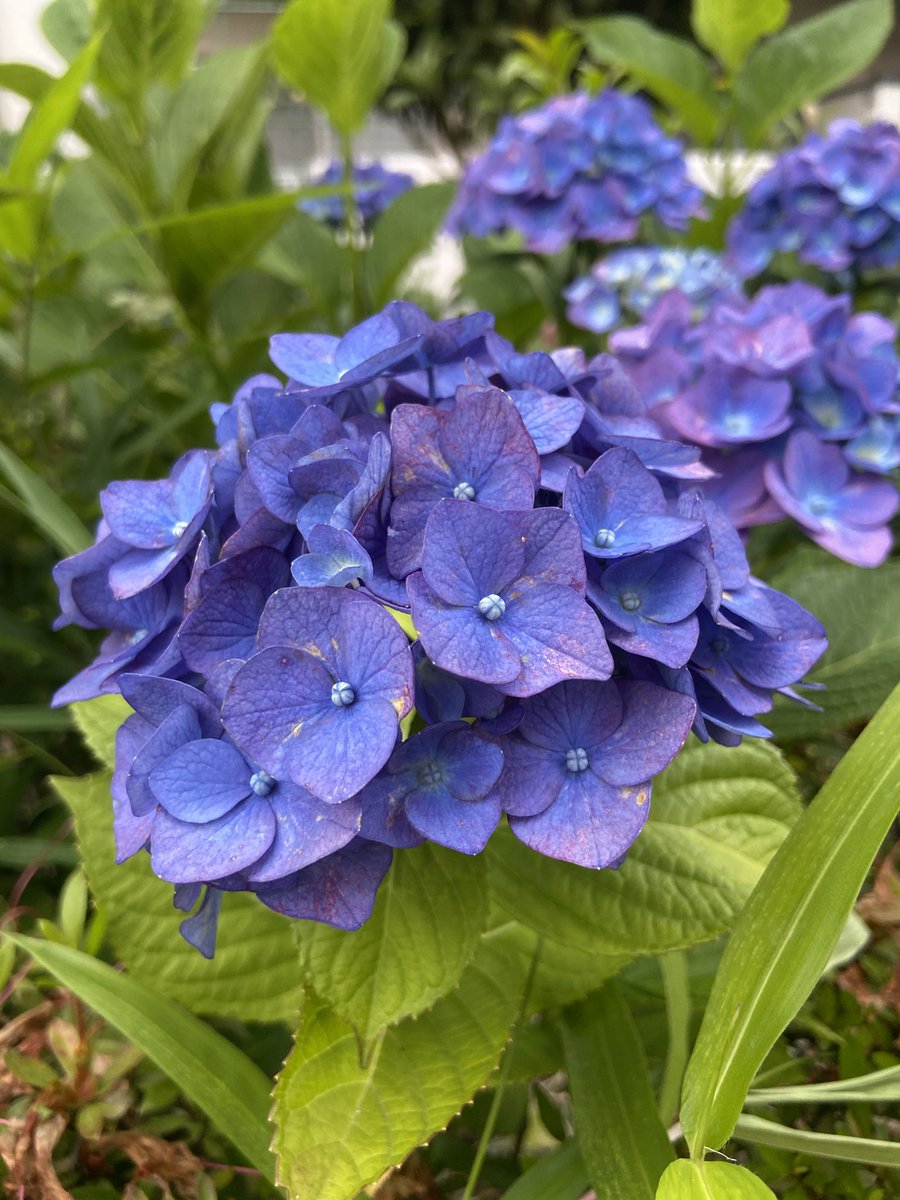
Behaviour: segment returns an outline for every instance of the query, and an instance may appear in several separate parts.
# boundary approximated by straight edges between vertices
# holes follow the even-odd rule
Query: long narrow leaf
[[[269,1106],[269,1081],[250,1059],[217,1032],[171,1000],[88,955],[70,947],[20,935],[7,935],[11,940],[146,1053],[198,1107],[202,1109],[252,1165],[272,1181],[275,1167],[269,1149],[271,1134],[266,1120]]]
[[[572,1140],[566,1142],[542,1159],[522,1175],[503,1195],[503,1200],[578,1200],[589,1190],[590,1182],[576,1142]]]
[[[802,1004],[822,972],[875,855],[897,811],[900,788],[900,746],[896,734],[900,713],[900,686],[891,695],[787,837],[760,880],[739,917],[720,966],[686,1077],[681,1119],[692,1154],[700,1158],[707,1147],[719,1148],[731,1134],[753,1077],[773,1042]]]
[[[900,1065],[847,1080],[837,1080],[814,1084],[755,1089],[750,1090],[745,1101],[745,1107],[751,1107],[784,1104],[836,1104],[900,1102]]]
[[[0,473],[25,504],[32,521],[64,555],[71,555],[89,546],[92,541],[90,534],[75,514],[42,478],[22,461],[11,449],[0,442]]]
[[[566,1065],[575,1116],[577,1141],[592,1183],[599,1194],[613,1194],[620,1200],[653,1200],[661,1174],[675,1157],[664,1128],[658,1117],[642,1045],[629,1009],[616,982],[611,980],[598,992],[563,1011],[562,1031]]]
[[[735,1130],[735,1136],[752,1143],[814,1156],[871,1165],[900,1169],[900,1143],[880,1140],[798,1130],[753,1116],[746,1115],[739,1118]]]

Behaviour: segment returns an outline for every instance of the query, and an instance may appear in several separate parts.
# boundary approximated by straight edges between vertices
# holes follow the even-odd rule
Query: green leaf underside
[[[173,1001],[90,956],[70,947],[19,935],[7,936],[148,1055],[211,1119],[256,1168],[271,1179],[273,1164],[269,1148],[270,1133],[266,1118],[270,1083],[260,1069],[228,1040]]]
[[[366,1045],[385,1027],[426,1009],[456,985],[465,967],[475,954],[487,917],[487,890],[482,856],[471,858],[431,844],[398,853],[378,894],[372,916],[359,930],[348,932],[315,922],[297,922],[297,935],[303,972],[317,994],[328,998],[338,1015],[354,1027]]]
[[[133,976],[198,1013],[261,1021],[294,1020],[300,998],[300,969],[290,921],[266,909],[254,896],[230,893],[224,896],[215,958],[208,960],[180,937],[178,927],[184,915],[173,907],[171,886],[161,881],[151,872],[149,856],[142,852],[124,864],[116,865],[108,771],[81,778],[53,778],[54,788],[74,813],[77,837],[91,890],[97,902],[105,908],[108,919],[108,935],[115,950]]]
[[[825,691],[811,693],[811,697],[824,711],[819,713],[788,702],[779,702],[767,721],[781,741],[813,737],[871,716],[888,695],[900,675],[900,606],[896,603],[900,588],[900,562],[887,562],[874,571],[835,562],[823,562],[821,556],[812,553],[798,557],[795,565],[775,578],[774,584],[813,612],[827,629],[829,648],[808,679],[826,685]]]
[[[111,770],[115,767],[115,741],[118,728],[133,711],[123,696],[117,693],[97,697],[87,701],[73,703],[68,709],[80,734],[100,765]]]
[[[562,1035],[579,1148],[591,1180],[599,1195],[607,1189],[620,1200],[653,1200],[657,1182],[674,1155],[657,1112],[641,1040],[627,1004],[616,982],[612,981],[595,994],[563,1012]]]
[[[295,1044],[276,1085],[272,1118],[277,1128],[273,1144],[278,1160],[278,1179],[297,1200],[349,1200],[444,1126],[462,1108],[495,1068],[518,1008],[525,980],[517,959],[506,952],[502,936],[486,935],[475,958],[466,968],[456,989],[436,1002],[432,1009],[386,1030],[373,1049],[366,1066],[361,1066],[354,1029],[311,995],[304,1004]]]
[[[759,1179],[744,1168],[731,1163],[678,1160],[669,1166],[663,1176],[656,1194],[656,1200],[774,1200],[774,1193]]]
[[[814,986],[840,934],[870,864],[895,815],[900,784],[900,750],[895,733],[900,716],[900,691],[898,687],[838,766],[813,803],[803,813],[762,878],[736,924],[723,957],[686,1076],[681,1117],[690,1148],[696,1157],[707,1147],[719,1147],[730,1137],[752,1079],[769,1049]]]
[[[664,951],[710,939],[728,929],[800,810],[792,772],[778,752],[766,744],[746,742],[735,749],[691,742],[654,785],[650,819],[619,870],[592,871],[538,856],[510,835],[496,834],[487,848],[490,887],[495,901],[504,912],[542,934],[589,953],[634,955]]]

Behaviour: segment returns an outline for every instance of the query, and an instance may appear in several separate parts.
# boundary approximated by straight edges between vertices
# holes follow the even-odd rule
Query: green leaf
[[[295,211],[288,216],[284,223],[259,253],[257,261],[261,268],[290,284],[303,287],[326,317],[334,313],[341,296],[343,281],[347,271],[345,250],[339,246],[332,232],[323,224],[302,211]]]
[[[143,119],[143,103],[149,89],[158,82],[176,84],[187,70],[194,56],[197,40],[207,17],[207,7],[203,0],[98,0],[96,7],[95,28],[106,30],[97,65],[97,82],[101,89],[127,105],[138,126]]]
[[[619,870],[592,871],[536,855],[510,835],[495,835],[486,851],[492,896],[509,916],[541,933],[589,953],[633,955],[665,951],[713,938],[729,928],[800,809],[792,772],[777,751],[766,744],[747,742],[733,749],[691,742],[655,783],[650,819]]]
[[[656,1200],[774,1200],[774,1193],[759,1179],[742,1167],[730,1163],[678,1160],[669,1166],[663,1176],[656,1194]]]
[[[54,82],[31,111],[13,147],[7,171],[7,182],[16,187],[28,188],[34,184],[38,169],[52,151],[60,135],[70,127],[80,103],[81,94],[91,75],[102,39],[95,37],[79,53],[65,74]]]
[[[745,1107],[752,1107],[785,1104],[833,1104],[842,1106],[857,1103],[900,1103],[900,1066],[895,1066],[854,1078],[835,1080],[822,1083],[757,1089],[751,1089],[745,1100]]]
[[[209,961],[182,939],[177,929],[184,915],[173,908],[171,887],[151,873],[149,856],[142,853],[118,866],[115,861],[109,772],[102,772],[82,778],[54,778],[51,783],[75,816],[76,833],[92,894],[108,915],[108,935],[117,955],[124,961],[132,975],[196,1012],[259,1021],[293,1020],[300,1000],[300,970],[290,922],[265,908],[253,895],[231,893],[224,897],[215,957]]]
[[[7,446],[0,442],[0,474],[24,503],[32,522],[64,556],[72,555],[89,546],[93,540],[85,527],[68,506],[39,475],[28,466]]]
[[[522,1175],[503,1195],[503,1200],[580,1200],[590,1188],[588,1175],[575,1140],[570,1140],[548,1154]]]
[[[90,0],[53,0],[41,15],[40,22],[41,29],[50,45],[67,61],[71,61],[90,40],[92,21]]]
[[[21,733],[67,730],[71,728],[71,720],[66,710],[53,710],[44,705],[2,705],[0,709],[0,729]]]
[[[70,867],[76,866],[79,860],[75,847],[66,842],[56,842],[33,837],[0,837],[0,866],[12,868],[20,868],[32,865],[36,862],[50,865]]]
[[[661,1120],[667,1125],[677,1114],[683,1077],[690,1051],[690,1035],[692,1004],[688,963],[685,953],[681,951],[673,951],[659,957],[659,962],[665,998],[667,1034],[666,1055],[657,1108]]]
[[[745,1115],[738,1118],[734,1133],[735,1137],[757,1144],[818,1157],[843,1161],[900,1169],[900,1143],[866,1138],[798,1130],[753,1116]]]
[[[850,0],[793,26],[753,50],[737,75],[734,86],[734,104],[737,121],[750,147],[760,144],[775,124],[796,112],[800,107],[826,95],[862,71],[882,49],[893,24],[893,6],[890,0]]]
[[[326,997],[338,1016],[350,1024],[367,1047],[383,1028],[423,1011],[456,986],[463,971],[476,952],[487,917],[487,890],[482,856],[471,858],[428,843],[397,855],[378,893],[372,916],[360,929],[348,933],[317,922],[298,922],[298,940],[304,973],[318,995]]]
[[[451,182],[431,184],[415,188],[400,196],[380,217],[376,225],[366,262],[373,307],[379,310],[392,298],[398,281],[412,262],[429,248],[441,226],[456,190],[456,184]]]
[[[750,49],[762,38],[775,33],[783,27],[790,13],[790,0],[718,0],[692,0],[691,24],[698,41],[713,53],[729,71],[734,72],[740,67]]]
[[[544,930],[539,934],[519,921],[508,921],[502,913],[495,928],[504,938],[509,951],[517,955],[521,972],[527,973],[537,958],[528,998],[529,1011],[539,1011],[572,1003],[597,990],[605,981],[619,972],[631,961],[633,954],[609,954],[593,949],[573,946],[564,936],[557,938]]]
[[[120,693],[98,696],[87,701],[73,703],[68,709],[83,739],[96,758],[99,764],[112,770],[115,765],[115,742],[118,729],[124,721],[133,711]]]
[[[900,715],[899,686],[838,766],[811,805],[806,809],[766,870],[736,924],[724,954],[685,1079],[681,1118],[692,1154],[700,1156],[705,1147],[719,1147],[730,1136],[750,1084],[768,1050],[814,986],[845,923],[870,864],[895,815],[900,784],[900,746],[895,735]]]
[[[304,94],[309,102],[322,108],[338,131],[347,137],[359,129],[391,80],[401,60],[405,44],[405,35],[400,27],[390,20],[391,0],[293,0],[275,23],[272,34],[272,42],[277,70],[287,84]]]
[[[793,741],[827,733],[871,716],[886,698],[900,675],[900,606],[896,603],[900,588],[900,561],[887,562],[876,570],[867,570],[811,554],[798,556],[796,565],[777,575],[772,583],[808,608],[824,624],[830,647],[808,677],[811,682],[825,684],[825,691],[813,693],[811,698],[825,711],[816,712],[788,702],[780,702],[766,721],[780,741]]]
[[[74,948],[19,935],[5,935],[150,1057],[262,1174],[271,1180],[273,1163],[269,1149],[270,1132],[266,1118],[269,1102],[269,1082],[260,1069],[233,1044],[170,999]]]
[[[502,939],[488,935],[454,991],[440,999],[431,1010],[385,1031],[364,1068],[360,1063],[353,1029],[311,996],[304,1006],[295,1044],[276,1085],[273,1114],[279,1180],[296,1200],[349,1200],[445,1125],[485,1081],[496,1066],[518,1008],[525,982],[516,962],[503,951]]]
[[[658,1180],[674,1156],[665,1129],[658,1116],[643,1048],[628,1006],[616,982],[611,980],[598,992],[562,1013],[562,1036],[579,1149],[591,1181],[598,1194],[608,1189],[620,1200],[653,1200]]]
[[[659,101],[673,110],[700,145],[712,145],[719,119],[719,104],[713,83],[708,60],[690,41],[660,32],[643,20],[629,15],[593,19],[578,23],[591,56],[598,62],[625,72]]]

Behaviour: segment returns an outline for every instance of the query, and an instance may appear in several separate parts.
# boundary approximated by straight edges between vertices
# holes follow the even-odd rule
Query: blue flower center
[[[142,641],[148,636],[149,632],[148,628],[142,628],[133,632],[129,639],[129,645],[136,645]]]
[[[500,618],[504,613],[506,609],[506,604],[504,600],[496,594],[490,594],[485,596],[479,601],[477,606],[479,613],[489,621],[494,621]]]
[[[444,770],[442,764],[438,762],[428,762],[421,765],[417,773],[417,777],[419,785],[424,788],[433,788],[441,785],[444,780]]]
[[[620,600],[621,606],[624,610],[629,612],[638,610],[641,605],[641,598],[639,594],[632,590],[623,592],[620,596]]]
[[[614,530],[607,528],[602,528],[597,530],[594,539],[595,545],[599,548],[607,549],[612,547],[615,543],[616,539],[616,534]]]
[[[475,489],[472,484],[467,481],[462,481],[457,483],[453,490],[453,498],[471,501],[475,499],[476,494]]]
[[[267,796],[272,791],[276,784],[276,780],[263,770],[260,769],[253,773],[250,779],[250,787],[255,794],[262,797]]]
[[[820,515],[829,510],[829,501],[825,497],[819,496],[813,496],[808,499],[807,504],[808,511],[814,515]]]
[[[189,522],[182,520],[175,523],[172,527],[172,534],[177,540],[185,533],[188,528]]]
[[[580,747],[567,750],[566,755],[566,766],[567,770],[573,773],[580,773],[588,769],[589,763],[587,752],[585,748]]]
[[[356,693],[353,687],[347,681],[339,681],[332,686],[331,693],[331,702],[337,707],[347,707],[353,704],[356,699]]]

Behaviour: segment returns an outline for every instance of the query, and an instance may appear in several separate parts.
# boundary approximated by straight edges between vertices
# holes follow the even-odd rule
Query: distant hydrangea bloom
[[[701,192],[688,180],[681,142],[666,135],[656,121],[648,104],[641,98],[610,89],[595,95],[580,93],[553,98],[540,107],[503,120],[488,148],[468,166],[447,222],[451,232],[482,237],[509,229],[520,232],[528,249],[554,254],[576,240],[621,241],[635,238],[642,214],[653,213],[664,225],[683,230],[690,218],[701,213]]]
[[[763,288],[752,300],[736,293],[717,298],[699,318],[683,295],[673,292],[657,301],[642,325],[616,330],[610,341],[649,403],[654,417],[669,436],[703,447],[703,459],[718,475],[705,484],[705,494],[722,506],[739,529],[791,517],[817,543],[848,562],[869,567],[882,563],[892,547],[888,524],[897,509],[897,489],[886,476],[900,464],[900,363],[894,345],[896,330],[888,320],[875,313],[853,313],[849,296],[830,296],[809,284],[797,282]]]
[[[409,174],[390,170],[378,162],[369,164],[355,163],[352,170],[354,198],[359,216],[365,226],[370,226],[395,199],[416,185],[414,179]],[[330,196],[308,198],[300,201],[298,207],[316,219],[336,227],[342,226],[346,222],[344,197],[338,194]],[[340,161],[333,161],[322,173],[310,181],[310,186],[327,186],[342,185],[344,177],[344,167]]]
[[[614,251],[599,260],[588,275],[578,277],[563,292],[568,303],[567,317],[575,325],[597,333],[604,333],[620,324],[624,316],[639,317],[645,315],[662,295],[677,289],[690,301],[695,316],[703,316],[715,299],[740,290],[739,277],[726,266],[720,256],[707,249],[688,249],[680,247],[629,247]]]
[[[163,481],[113,483],[104,493],[96,544],[56,567],[63,623],[109,631],[96,660],[58,693],[57,704],[119,689],[134,711],[119,729],[111,798],[118,860],[146,851],[155,874],[174,886],[185,938],[211,956],[223,893],[247,890],[275,912],[353,930],[367,920],[393,856],[427,840],[465,854],[480,854],[501,820],[535,851],[594,869],[618,866],[648,816],[653,779],[675,756],[690,731],[728,744],[768,733],[756,718],[770,709],[774,690],[789,695],[826,645],[821,627],[798,605],[751,579],[741,541],[721,507],[702,490],[713,478],[696,448],[668,436],[615,358],[568,349],[522,354],[494,332],[486,312],[437,323],[411,304],[397,302],[342,336],[288,333],[273,336],[270,356],[287,378],[257,375],[211,412],[218,449],[189,452]],[[772,488],[782,488],[809,523],[825,521],[793,451]],[[871,536],[857,488],[843,477],[831,516]],[[794,351],[788,335],[753,364],[761,381]],[[866,359],[882,332],[872,325],[854,330],[854,352]],[[748,356],[739,338],[728,352],[744,366]]]
[[[866,126],[844,119],[833,122],[826,135],[811,134],[798,146],[778,156],[773,166],[751,189],[740,212],[732,219],[727,233],[728,261],[743,277],[760,273],[777,253],[789,253],[828,272],[890,267],[900,261],[900,132],[894,125],[881,121]]]

